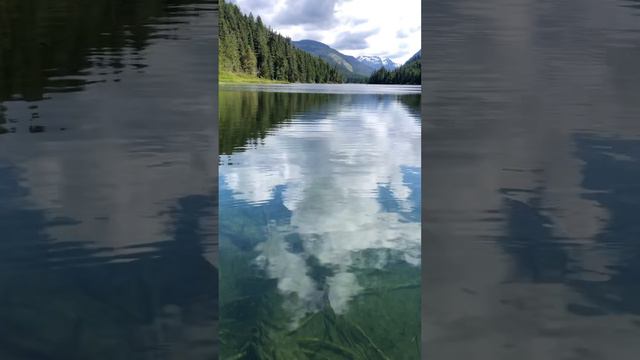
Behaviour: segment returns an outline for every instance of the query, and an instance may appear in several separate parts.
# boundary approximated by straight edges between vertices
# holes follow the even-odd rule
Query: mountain
[[[401,65],[394,62],[388,58],[382,58],[378,56],[358,56],[357,59],[360,62],[367,65],[375,70],[377,70],[383,67],[388,70],[393,70]]]
[[[421,50],[420,50],[415,54],[410,58],[410,59],[405,62],[405,64],[418,60],[421,60]]]
[[[293,41],[292,44],[299,49],[317,56],[331,65],[335,66],[338,71],[347,78],[348,81],[364,81],[379,67],[374,67],[362,62],[353,56],[345,55],[325,44],[314,40],[307,40]]]
[[[410,84],[417,85],[421,84],[421,49],[409,59],[409,60],[399,67],[391,71],[384,68],[381,68],[372,74],[367,83],[374,84]]]

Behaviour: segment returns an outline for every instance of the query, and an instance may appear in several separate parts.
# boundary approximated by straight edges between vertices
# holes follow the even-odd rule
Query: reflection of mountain
[[[220,154],[230,154],[265,137],[269,130],[290,119],[296,114],[319,109],[338,99],[335,95],[327,94],[298,93],[262,92],[238,92],[220,91],[219,96],[219,134]]]
[[[136,60],[150,65],[143,74],[109,63],[91,63],[85,71],[94,73],[124,70],[118,77],[124,81],[89,86],[76,92],[49,94],[46,101],[9,101],[4,103],[8,125],[26,129],[31,123],[57,129],[59,125],[69,129],[63,133],[45,134],[25,140],[21,131],[1,141],[0,162],[8,163],[20,169],[21,184],[29,190],[29,206],[46,209],[47,218],[73,218],[79,221],[72,226],[49,227],[48,232],[57,241],[80,241],[91,247],[134,252],[129,246],[166,239],[166,207],[177,199],[192,195],[206,195],[214,192],[216,167],[209,162],[216,162],[216,153],[209,150],[218,141],[209,117],[215,115],[210,98],[215,74],[208,71],[215,64],[209,55],[214,45],[206,46],[215,34],[213,7],[201,5],[169,6],[180,2],[161,0],[146,0],[144,9],[167,9],[167,18],[139,18],[141,23],[133,27],[152,35],[152,40]],[[126,37],[137,31],[120,22],[131,17],[122,1],[104,2],[123,14],[112,13],[98,29],[104,33],[123,34],[123,50],[113,47],[107,49],[130,60],[131,43]],[[57,12],[46,13],[61,19],[69,16],[69,23],[76,24],[73,9],[84,10],[82,6],[74,7],[72,2],[61,2]],[[55,32],[57,22],[42,20],[44,28]],[[100,49],[108,47],[98,40],[96,44],[84,44],[87,49]],[[36,4],[54,4],[44,0],[23,3],[29,9]],[[38,115],[29,121],[15,123],[16,119],[29,119],[30,115]],[[23,71],[20,65],[15,65],[16,72]],[[59,58],[73,60],[60,53]],[[82,38],[88,30],[77,35]],[[168,92],[169,88],[181,90]]]
[[[100,81],[110,73],[116,78],[123,68],[141,69],[145,67],[144,60],[140,53],[152,40],[157,31],[147,24],[157,17],[174,17],[189,14],[188,9],[176,6],[212,2],[205,0],[155,0],[133,1],[97,0],[87,1],[63,0],[52,1],[46,0],[27,1],[18,0],[0,0],[0,87],[0,102],[15,97],[31,100],[41,100],[46,92],[71,91],[94,81]]]
[[[338,106],[345,102],[345,98],[336,94],[310,93],[293,93],[262,91],[220,91],[219,96],[219,132],[220,154],[229,155],[236,152],[242,151],[247,147],[252,147],[260,143],[268,133],[282,124],[291,122],[297,115]],[[417,119],[420,114],[420,95],[414,94],[410,94],[395,97]]]
[[[406,96],[402,96],[398,97],[399,102],[406,106],[406,107],[416,118],[420,118],[422,121],[421,114],[421,95],[408,95]]]

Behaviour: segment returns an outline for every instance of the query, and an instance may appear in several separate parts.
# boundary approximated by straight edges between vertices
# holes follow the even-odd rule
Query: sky
[[[404,63],[421,48],[421,0],[396,0],[392,2],[377,0],[229,0],[240,7],[243,12],[261,16],[263,22],[281,34],[296,40],[310,39],[322,42],[345,54],[355,56],[365,55],[387,57],[398,63]]]

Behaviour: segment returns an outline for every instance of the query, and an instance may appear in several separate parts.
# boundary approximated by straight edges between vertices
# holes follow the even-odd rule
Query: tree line
[[[236,5],[227,3],[221,0],[219,11],[220,16],[219,47],[219,65],[222,70],[237,73],[244,73],[266,79],[308,83],[341,83],[346,80],[336,69],[317,57],[294,47],[290,39],[281,35],[264,25],[260,16],[244,15]]]
[[[368,83],[373,84],[408,84],[417,85],[421,84],[421,55],[418,53],[403,65],[391,71],[388,70],[383,67],[373,73],[369,78]]]

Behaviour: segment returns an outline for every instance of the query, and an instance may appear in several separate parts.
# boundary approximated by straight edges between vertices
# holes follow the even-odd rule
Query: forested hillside
[[[389,71],[384,68],[381,68],[372,74],[369,80],[369,84],[412,84],[417,85],[421,84],[421,51],[419,51],[403,65],[392,71]]]
[[[367,81],[369,77],[378,67],[373,67],[360,61],[355,57],[343,54],[325,44],[318,41],[306,39],[308,40],[292,41],[293,45],[299,49],[319,57],[326,62],[337,69],[345,78],[347,82],[357,82],[361,83]]]
[[[247,74],[270,80],[280,80],[292,82],[317,83],[341,83],[345,81],[344,77],[334,68],[317,57],[296,48],[292,44],[290,39],[278,34],[263,24],[259,15],[256,19],[251,15],[244,15],[236,5],[221,1],[219,10],[220,18],[219,66],[222,71]]]

